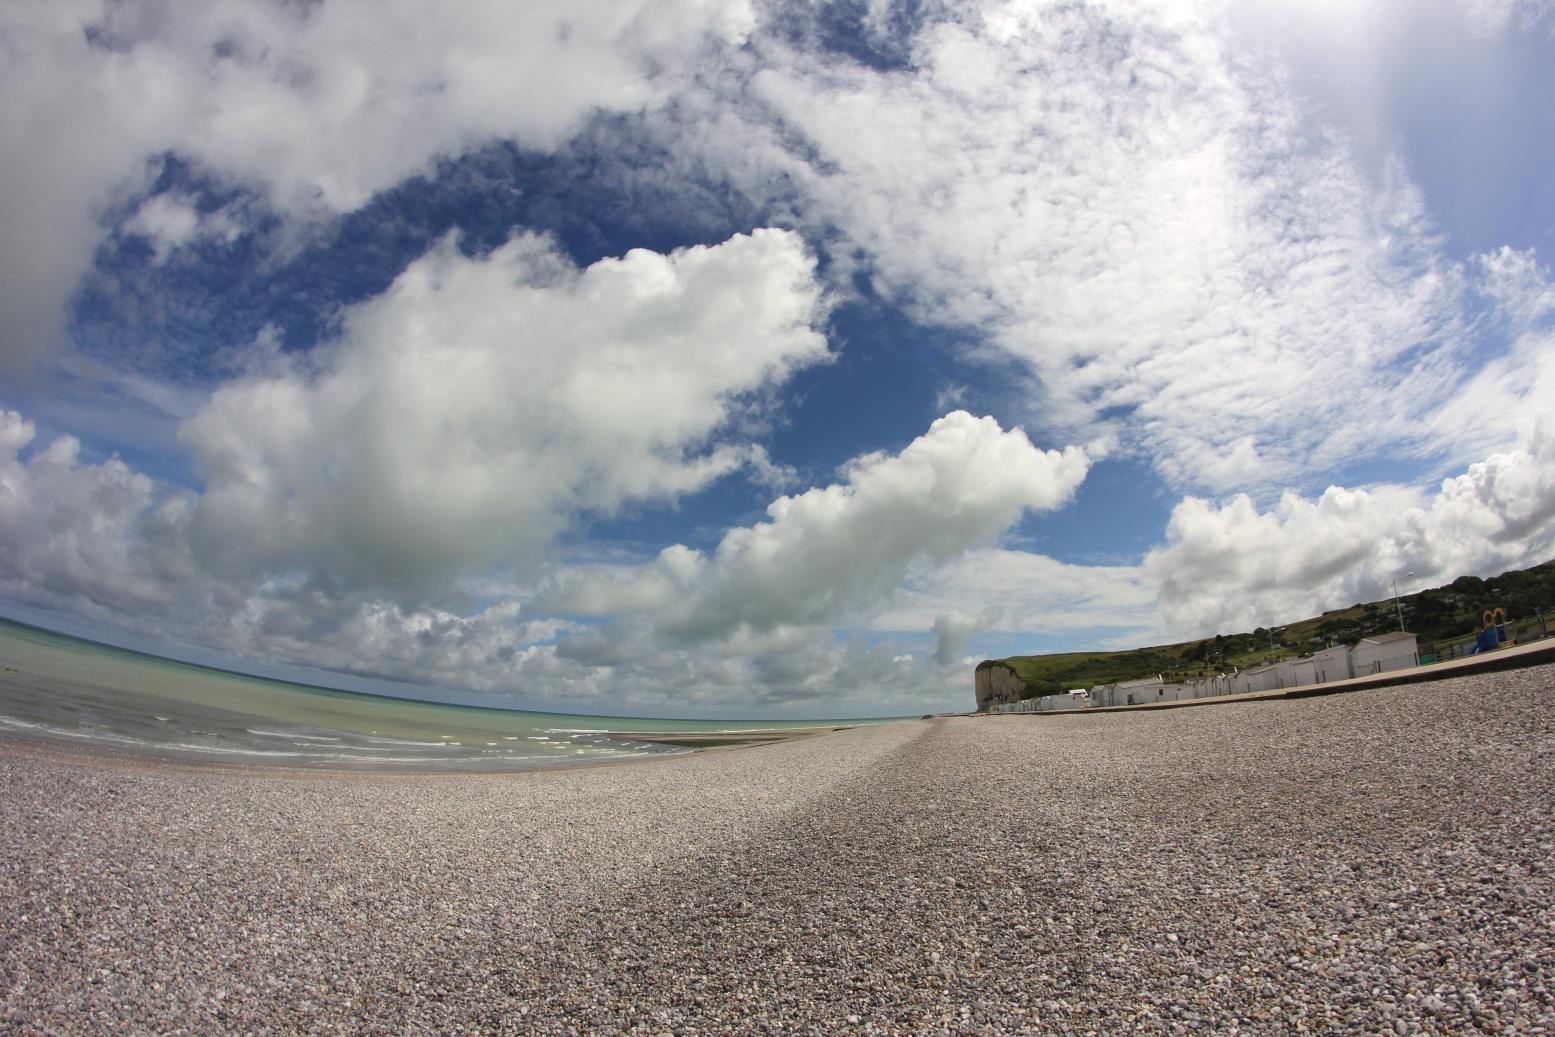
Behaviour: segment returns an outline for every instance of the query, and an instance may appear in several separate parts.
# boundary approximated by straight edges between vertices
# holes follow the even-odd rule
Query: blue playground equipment
[[[1483,626],[1476,636],[1475,645],[1470,654],[1477,654],[1509,644],[1510,640],[1505,611],[1500,607],[1485,610],[1482,617]]]

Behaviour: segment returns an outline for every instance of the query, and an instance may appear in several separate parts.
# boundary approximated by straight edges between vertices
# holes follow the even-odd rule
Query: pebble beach
[[[595,769],[480,775],[325,773],[195,766],[0,741],[0,1032],[26,1034],[1382,1033],[1555,1033],[1555,665],[1301,700],[1234,703],[1165,711],[904,721],[776,744]]]

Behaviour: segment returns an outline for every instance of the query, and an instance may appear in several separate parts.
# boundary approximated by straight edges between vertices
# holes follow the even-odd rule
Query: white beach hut
[[[1347,679],[1354,675],[1351,669],[1351,653],[1349,647],[1338,645],[1313,654],[1311,658],[1317,669],[1318,682],[1323,683]]]
[[[1352,674],[1358,676],[1386,672],[1418,665],[1418,652],[1415,634],[1401,631],[1376,635],[1362,639],[1350,649]]]

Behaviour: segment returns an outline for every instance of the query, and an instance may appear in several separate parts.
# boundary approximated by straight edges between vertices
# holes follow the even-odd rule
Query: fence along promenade
[[[1258,690],[1216,690],[1228,687],[1224,682],[1230,675],[1170,685],[1160,679],[1125,682],[1090,689],[1084,699],[1073,693],[1040,697],[991,707],[988,713],[1019,714],[1074,712],[1103,712],[1181,707],[1221,702],[1306,697],[1347,692],[1388,685],[1425,682],[1476,673],[1522,668],[1555,661],[1555,637],[1548,636],[1530,642],[1504,645],[1489,652],[1340,679]],[[1109,689],[1124,689],[1138,700],[1131,702],[1096,701],[1108,697]],[[1142,700],[1146,689],[1160,689],[1160,696]]]

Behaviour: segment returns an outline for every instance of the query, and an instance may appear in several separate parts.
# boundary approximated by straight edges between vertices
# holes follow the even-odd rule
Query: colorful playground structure
[[[1476,654],[1517,643],[1514,637],[1509,634],[1506,614],[1503,608],[1498,607],[1483,611],[1483,628],[1476,634],[1475,644],[1470,654]]]

